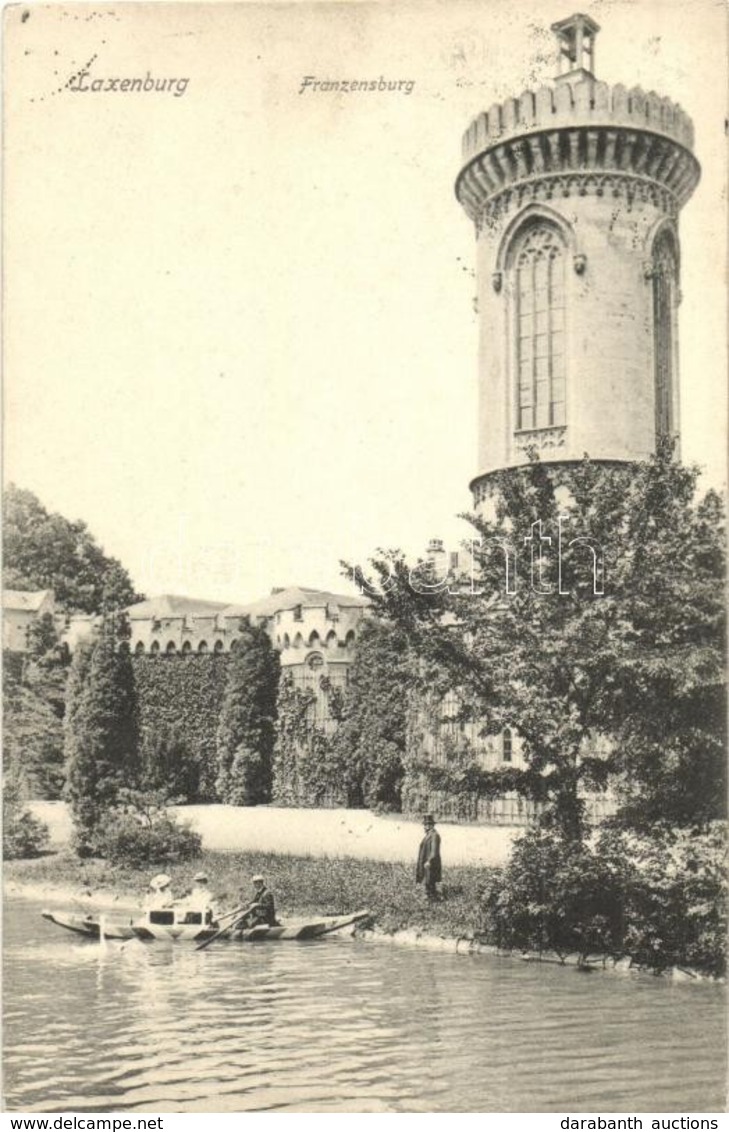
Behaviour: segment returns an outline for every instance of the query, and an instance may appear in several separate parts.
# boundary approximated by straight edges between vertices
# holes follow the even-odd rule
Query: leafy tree
[[[108,810],[117,802],[121,788],[134,786],[138,778],[137,729],[132,665],[128,652],[118,649],[119,627],[112,618],[105,618],[97,642],[78,648],[70,673],[65,738],[67,782],[66,790],[75,822],[77,849],[82,856],[93,849],[95,835]]]
[[[357,641],[357,648],[341,710],[341,722],[333,738],[333,749],[339,759],[342,779],[346,786],[349,804],[388,808],[397,811],[401,809],[401,789],[404,771],[408,698],[412,669],[407,637],[393,624],[370,621],[363,626]]]
[[[67,610],[92,614],[101,612],[104,607],[120,609],[140,599],[140,595],[136,594],[128,574],[117,560],[104,554],[82,521],[69,521],[59,514],[48,512],[34,494],[11,485],[4,494],[3,557],[3,583],[6,588],[24,590],[53,589],[57,603]]]
[[[29,651],[25,654],[6,654],[3,672],[4,740],[3,749],[3,768],[15,777],[20,791],[27,797],[59,799],[64,781],[63,760],[63,719],[65,707],[65,690],[69,659],[68,652],[59,642],[52,616],[44,615],[29,628]]]
[[[506,786],[548,803],[547,816],[567,839],[580,840],[585,831],[584,794],[614,785],[630,803],[630,821],[651,822],[658,813],[676,823],[708,821],[722,812],[724,799],[721,712],[724,663],[723,542],[721,505],[715,493],[695,502],[697,470],[679,466],[666,444],[653,458],[639,465],[612,467],[584,463],[557,470],[537,462],[492,477],[489,517],[470,517],[476,532],[473,575],[456,585],[440,584],[426,565],[412,572],[398,551],[373,562],[380,584],[372,595],[379,612],[405,633],[421,663],[420,686],[432,693],[458,688],[467,714],[481,721],[485,732],[495,735],[509,725],[521,734],[527,767],[498,774],[478,770],[483,791]],[[505,547],[513,570],[505,584]]]
[[[252,625],[249,619],[243,619],[237,649],[229,658],[226,686],[217,733],[217,751],[218,773],[216,788],[221,801],[238,805],[252,805],[270,800],[277,697],[280,674],[280,660],[264,628]]]

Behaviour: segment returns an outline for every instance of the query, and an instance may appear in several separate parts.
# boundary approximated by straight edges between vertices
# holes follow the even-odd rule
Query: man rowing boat
[[[253,879],[254,892],[253,901],[240,926],[245,927],[253,927],[259,925],[276,926],[278,923],[275,912],[275,902],[273,893],[266,886],[263,875],[255,875]]]

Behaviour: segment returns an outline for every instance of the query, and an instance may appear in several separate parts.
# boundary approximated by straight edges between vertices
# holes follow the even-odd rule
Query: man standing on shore
[[[424,882],[427,900],[437,899],[436,884],[441,881],[442,871],[440,848],[441,838],[435,827],[434,817],[430,814],[425,814],[423,820],[425,833],[419,847],[416,874],[416,883]]]

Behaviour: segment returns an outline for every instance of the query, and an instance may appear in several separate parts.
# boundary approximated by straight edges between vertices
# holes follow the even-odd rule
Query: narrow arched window
[[[513,746],[512,732],[510,728],[505,728],[502,734],[502,761],[507,762],[512,762]]]
[[[657,439],[673,434],[676,427],[673,404],[675,359],[675,312],[677,301],[677,288],[678,268],[674,242],[669,232],[663,232],[654,243],[652,263],[654,349],[655,427]]]
[[[530,225],[517,240],[512,261],[514,274],[517,392],[516,419],[518,431],[565,425],[565,264],[564,245],[555,227],[545,222]]]

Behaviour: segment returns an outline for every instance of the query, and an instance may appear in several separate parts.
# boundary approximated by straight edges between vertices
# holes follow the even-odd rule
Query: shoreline
[[[632,963],[629,957],[616,960],[609,958],[580,963],[576,955],[568,955],[562,959],[554,953],[521,953],[500,949],[497,945],[484,942],[472,934],[449,936],[430,934],[416,927],[387,931],[379,927],[359,928],[355,925],[341,930],[343,934],[380,946],[393,946],[461,955],[486,956],[493,959],[542,964],[592,974],[658,978],[678,983],[723,985],[726,981],[687,968],[673,967],[664,972],[656,973]],[[10,880],[3,883],[3,899],[22,899],[45,905],[53,901],[62,901],[89,910],[110,911],[125,914],[139,909],[140,898],[129,889],[120,891],[116,896],[59,883],[38,883]]]

